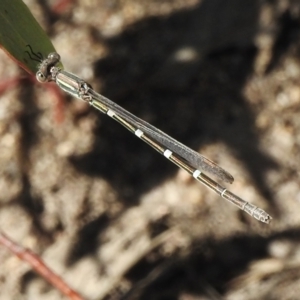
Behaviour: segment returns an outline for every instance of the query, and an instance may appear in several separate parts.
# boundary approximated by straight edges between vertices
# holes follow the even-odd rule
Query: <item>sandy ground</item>
[[[300,1],[216,0],[84,0],[75,2],[58,14],[52,12],[50,3],[27,0],[27,4],[50,36],[63,61],[65,69],[74,73],[91,83],[95,89],[135,114],[218,163],[236,177],[229,189],[241,197],[267,210],[274,218],[270,225],[260,223],[228,203],[178,169],[111,119],[91,109],[84,103],[64,95],[64,122],[57,123],[57,101],[50,89],[42,85],[26,82],[6,91],[0,98],[0,229],[16,241],[39,254],[46,263],[87,299],[199,300],[208,299],[300,299],[300,188],[299,183],[300,105],[300,18]],[[29,266],[0,246],[0,299],[64,299],[59,292],[32,271]],[[21,74],[21,70],[1,52],[0,57],[0,75],[3,80]]]

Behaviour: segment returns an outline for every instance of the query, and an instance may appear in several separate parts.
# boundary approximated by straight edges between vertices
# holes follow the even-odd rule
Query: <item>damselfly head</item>
[[[53,66],[57,64],[60,60],[60,55],[58,53],[54,52],[53,52],[49,54],[47,58],[47,62],[48,64]]]
[[[39,69],[36,74],[36,77],[39,82],[43,83],[52,80],[51,72],[51,68],[55,66],[60,60],[60,56],[58,53],[54,52],[52,53],[50,53],[46,59],[42,61],[42,62],[39,67]]]

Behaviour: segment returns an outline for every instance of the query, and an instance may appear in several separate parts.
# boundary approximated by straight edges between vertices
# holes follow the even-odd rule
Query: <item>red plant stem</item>
[[[64,113],[65,109],[65,104],[64,97],[61,91],[57,85],[53,83],[51,83],[47,85],[48,92],[49,91],[50,91],[54,97],[54,118],[57,124],[61,124],[64,121],[65,117]]]
[[[51,83],[44,86],[52,93],[54,100],[54,119],[57,124],[61,124],[64,120],[65,116],[64,115],[65,106],[64,97],[57,85]],[[26,77],[24,76],[18,76],[11,78],[3,80],[0,80],[0,97],[5,91],[10,89],[17,85],[22,81],[27,81],[32,84],[36,83],[35,77],[31,75],[30,75]]]
[[[61,1],[57,1],[57,3],[53,6],[52,7],[52,11],[55,13],[60,14],[58,13],[63,13],[67,8],[70,5],[75,1],[72,0],[59,0]]]
[[[6,91],[6,90],[10,89],[18,84],[19,84],[20,81],[24,79],[24,77],[18,76],[16,77],[4,80],[1,80],[0,85],[0,95]]]
[[[25,248],[18,244],[12,241],[8,236],[1,232],[0,233],[0,243],[3,245],[22,260],[30,264],[35,271],[41,275],[44,279],[55,287],[63,294],[72,300],[85,300],[81,296],[67,285],[63,280],[63,279],[53,272],[42,260],[39,256],[30,250]]]

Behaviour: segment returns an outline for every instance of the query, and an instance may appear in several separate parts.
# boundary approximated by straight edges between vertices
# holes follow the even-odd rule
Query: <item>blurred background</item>
[[[258,222],[222,199],[177,168],[115,122],[79,101],[62,93],[59,97],[49,87],[26,80],[3,91],[0,100],[0,229],[16,241],[39,254],[49,266],[87,299],[199,300],[206,299],[300,299],[300,189],[299,185],[300,103],[300,1],[286,0],[90,0],[65,1],[25,0],[26,4],[49,35],[62,59],[65,69],[83,78],[102,94],[222,166],[234,176],[235,182],[228,188],[237,195],[263,208],[273,216],[270,226]],[[64,299],[59,292],[32,271],[28,265],[0,246],[0,299]],[[0,77],[2,81],[24,74],[4,53],[0,51]]]

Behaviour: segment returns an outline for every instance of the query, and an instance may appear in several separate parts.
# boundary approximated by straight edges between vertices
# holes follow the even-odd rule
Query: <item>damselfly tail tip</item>
[[[267,224],[270,224],[272,219],[272,217],[268,214],[266,212],[266,216],[265,216],[261,219],[259,220]]]
[[[263,210],[259,208],[258,207],[253,215],[256,219],[264,223],[269,224],[270,224],[270,223],[272,219],[272,218],[268,213]]]
[[[271,222],[272,218],[267,212],[260,208],[256,206],[251,203],[247,202],[243,207],[243,210],[249,214],[256,219],[264,223],[268,224]]]

